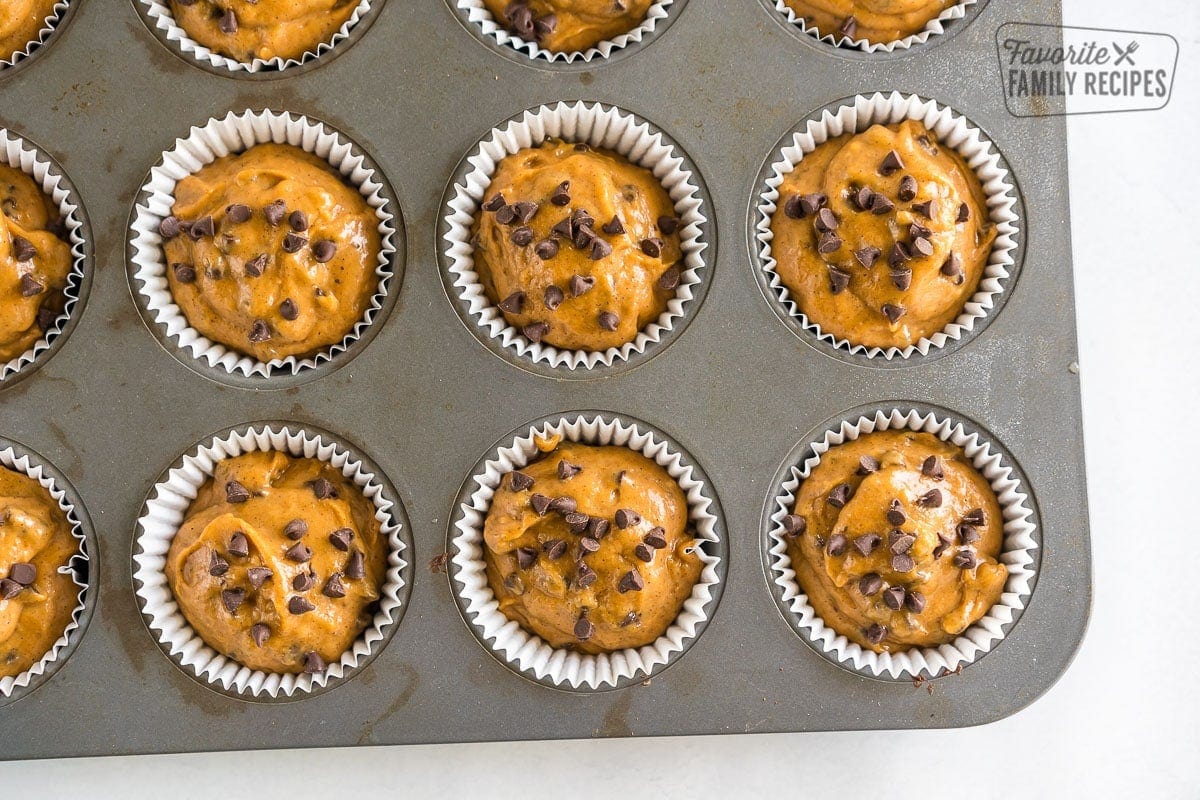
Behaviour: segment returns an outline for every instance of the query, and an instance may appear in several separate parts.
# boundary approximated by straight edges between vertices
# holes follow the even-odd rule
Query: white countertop
[[[1200,586],[1191,546],[1200,534],[1200,491],[1195,496],[1200,434],[1189,422],[1172,430],[1170,420],[1196,408],[1200,390],[1200,227],[1194,207],[1200,186],[1200,148],[1193,133],[1200,124],[1200,4],[1192,0],[1143,0],[1132,17],[1129,4],[1115,0],[1065,0],[1067,24],[1170,32],[1182,46],[1173,99],[1164,111],[1070,117],[1072,223],[1096,594],[1089,633],[1071,669],[1047,695],[1014,717],[980,728],[950,731],[775,735],[318,750],[25,762],[0,765],[0,795],[107,798],[316,797],[362,791],[381,796],[560,794],[575,797],[654,791],[665,796],[741,796],[787,788],[789,793],[862,795],[863,780],[897,782],[896,795],[918,788],[922,796],[1008,797],[1018,787],[1023,797],[1200,797],[1200,698],[1194,665],[1200,658]],[[1001,769],[998,780],[972,781],[971,775]]]

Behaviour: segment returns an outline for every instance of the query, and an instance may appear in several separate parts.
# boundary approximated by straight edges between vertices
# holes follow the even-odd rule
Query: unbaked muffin
[[[170,0],[171,9],[176,21],[193,40],[218,53],[239,62],[248,63],[256,59],[296,59],[331,41],[334,35],[353,15],[360,0]]]

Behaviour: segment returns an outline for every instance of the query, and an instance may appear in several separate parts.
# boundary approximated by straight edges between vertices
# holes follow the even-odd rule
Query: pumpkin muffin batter
[[[898,652],[914,647],[932,647],[951,641],[986,614],[999,599],[1007,578],[1007,568],[997,560],[1002,547],[1003,519],[995,494],[959,448],[927,433],[902,430],[870,433],[829,450],[800,487],[793,512],[782,521],[798,583],[823,622],[859,645],[877,652]]]
[[[330,42],[335,34],[352,16],[360,0],[171,0],[170,4],[175,20],[193,40],[218,53],[240,62],[248,63],[256,59],[298,59],[308,52],[315,52],[320,44]]]
[[[865,39],[872,44],[893,42],[922,31],[927,24],[961,0],[785,0],[786,5],[824,36],[829,35],[854,41]]]
[[[599,43],[630,31],[644,20],[653,0],[515,0],[485,0],[485,4],[495,20],[525,41],[535,41],[542,47],[552,52],[586,51]]]
[[[0,165],[0,363],[16,358],[34,346],[58,317],[64,305],[63,293],[72,264],[70,247],[51,230],[58,228],[59,210],[53,202],[27,174],[5,165]]]
[[[207,644],[248,668],[275,673],[321,672],[349,649],[371,620],[384,578],[388,548],[372,503],[334,467],[315,459],[293,458],[279,451],[252,452],[220,462],[195,499],[171,544],[165,567],[166,577],[185,618]]]
[[[565,349],[601,351],[633,341],[641,329],[661,316],[680,281],[679,221],[669,196],[651,172],[612,152],[551,139],[538,148],[527,148],[500,161],[473,227],[476,269],[488,295],[508,320],[530,340]]]
[[[341,341],[362,318],[378,286],[377,262],[380,245],[377,215],[357,190],[346,184],[324,160],[290,145],[262,144],[236,155],[224,156],[177,183],[172,214],[161,225],[171,293],[190,325],[205,336],[264,362],[291,356],[305,357]]]
[[[920,121],[907,120],[897,125],[875,125],[863,133],[832,138],[804,156],[779,187],[779,204],[771,220],[771,253],[777,261],[776,270],[794,302],[822,330],[856,345],[904,348],[941,330],[958,317],[978,286],[997,233],[986,212],[986,199],[977,176],[956,151],[942,146]]]
[[[0,466],[0,577],[0,668],[0,676],[17,676],[42,659],[64,633],[79,602],[80,589],[69,572],[60,572],[79,551],[79,543],[72,533],[72,526],[60,506],[38,482],[24,475]]]
[[[37,39],[48,18],[54,14],[54,6],[58,0],[5,0],[0,6],[0,61],[8,61],[15,53],[25,50],[28,45]]]
[[[654,641],[668,629],[691,593],[702,569],[697,542],[688,527],[688,505],[677,482],[653,461],[625,447],[604,447],[562,442],[556,438],[537,442],[545,456],[504,478],[494,496],[484,526],[486,572],[502,613],[556,648],[564,647],[590,654],[640,647]]]

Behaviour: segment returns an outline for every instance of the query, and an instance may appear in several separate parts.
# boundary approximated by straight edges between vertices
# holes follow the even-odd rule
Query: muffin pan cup
[[[480,45],[447,0],[385,1],[367,32],[340,56],[260,82],[219,77],[182,61],[141,23],[137,4],[83,1],[49,53],[0,81],[0,123],[55,155],[80,192],[95,232],[95,280],[83,315],[64,346],[23,381],[0,391],[0,432],[44,454],[78,490],[103,542],[91,573],[101,601],[72,655],[32,696],[5,706],[0,759],[186,751],[566,738],[969,726],[999,719],[1035,700],[1066,670],[1087,625],[1091,584],[1067,202],[1065,119],[1010,117],[997,84],[995,34],[1008,20],[1055,18],[1058,5],[1037,0],[996,1],[905,56],[859,53],[853,58],[790,29],[771,4],[692,0],[654,43],[569,71]],[[131,558],[144,505],[168,465],[218,433],[257,419],[360,445],[408,513],[410,594],[386,644],[333,690],[294,693],[287,702],[225,689],[174,663],[142,618]],[[127,276],[131,213],[148,173],[189,129],[249,108],[320,121],[368,154],[403,212],[407,266],[392,308],[345,366],[265,379],[208,370],[144,323]],[[668,666],[597,689],[548,682],[514,669],[480,637],[462,611],[450,546],[463,489],[492,451],[547,420],[583,408],[650,430],[702,470],[722,513],[719,596],[705,606],[706,624]],[[1019,472],[1037,516],[1036,585],[986,655],[921,686],[848,668],[807,643],[776,596],[764,517],[782,465],[836,422],[899,406],[976,426]],[[761,167],[802,120],[847,98],[894,91],[934,101],[982,130],[1009,166],[1021,204],[1020,271],[983,329],[934,357],[842,359],[782,324],[775,298],[763,292],[751,219],[762,194]],[[693,298],[668,344],[633,368],[540,371],[487,347],[442,281],[447,192],[490,132],[536,108],[579,104],[619,110],[666,134],[701,182],[711,234],[704,239],[703,304]]]

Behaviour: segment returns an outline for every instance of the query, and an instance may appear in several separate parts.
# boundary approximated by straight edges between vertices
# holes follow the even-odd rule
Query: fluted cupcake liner
[[[70,7],[68,0],[61,0],[54,4],[35,37],[22,48],[6,58],[0,59],[0,75],[8,68],[13,66],[32,55],[34,51],[45,45],[56,30],[63,17]]]
[[[454,521],[450,575],[464,615],[480,640],[515,671],[556,686],[580,690],[598,690],[655,674],[681,655],[707,624],[718,585],[722,579],[720,555],[703,547],[703,542],[719,543],[722,525],[709,487],[698,474],[687,456],[640,423],[611,414],[568,413],[531,426],[526,433],[503,445],[470,479]],[[504,476],[524,466],[541,454],[534,440],[553,436],[567,441],[628,447],[659,464],[679,485],[688,500],[690,523],[702,545],[697,549],[704,566],[698,580],[671,627],[649,645],[603,654],[591,655],[553,646],[504,616],[487,579],[483,527],[495,492]]]
[[[1016,268],[1015,259],[1020,231],[1017,189],[995,145],[976,127],[954,110],[918,96],[895,92],[858,95],[837,108],[826,110],[803,123],[773,156],[753,216],[759,268],[763,272],[771,294],[800,328],[835,348],[869,358],[908,359],[916,355],[922,356],[960,340],[982,324],[999,302]],[[770,221],[779,201],[779,185],[806,155],[828,140],[846,134],[863,132],[875,124],[896,124],[908,119],[919,120],[938,137],[939,143],[956,151],[975,173],[986,197],[986,210],[997,234],[976,290],[955,320],[937,332],[906,347],[868,347],[828,333],[801,311],[775,269],[777,264],[771,248],[773,237]]]
[[[612,53],[631,45],[639,43],[653,35],[658,24],[667,18],[673,5],[683,5],[679,0],[659,0],[651,5],[642,21],[632,29],[611,39],[601,41],[586,50],[556,52],[543,48],[536,42],[523,39],[495,18],[482,0],[455,0],[456,9],[465,14],[469,23],[479,26],[485,36],[492,38],[501,45],[510,47],[534,60],[539,59],[552,63],[588,63],[610,57]]]
[[[901,39],[888,42],[872,43],[864,39],[851,39],[838,31],[823,34],[815,27],[810,25],[782,0],[775,0],[774,5],[777,11],[785,16],[788,22],[804,33],[824,43],[844,48],[849,48],[868,53],[884,52],[889,53],[905,51],[914,46],[926,43],[931,38],[945,33],[946,25],[965,16],[969,7],[975,5],[978,0],[963,0],[949,7],[936,17],[928,22],[922,30]]]
[[[87,258],[87,233],[81,199],[62,173],[60,168],[36,147],[8,129],[0,127],[0,162],[14,169],[18,169],[30,176],[57,206],[65,232],[65,241],[71,247],[72,265],[64,291],[64,308],[33,346],[20,355],[0,364],[0,388],[4,387],[6,381],[32,368],[49,357],[48,351],[53,343],[66,331],[69,321],[82,312],[85,295],[85,273]]]
[[[451,284],[447,289],[468,306],[468,314],[480,331],[523,359],[569,370],[589,370],[608,367],[654,348],[683,320],[704,279],[706,247],[704,228],[708,220],[697,179],[680,153],[647,123],[616,107],[579,101],[542,105],[490,131],[468,158],[471,169],[450,191],[443,218],[447,228],[442,241]],[[612,150],[635,164],[647,169],[658,179],[669,196],[680,219],[681,273],[679,286],[660,317],[643,328],[632,341],[603,351],[567,350],[529,340],[520,330],[510,324],[489,297],[475,270],[471,229],[500,160],[524,149],[537,146],[550,137]]]
[[[201,364],[227,374],[267,379],[279,375],[296,375],[335,360],[355,343],[379,316],[397,272],[392,262],[397,250],[396,214],[381,177],[367,162],[365,154],[343,135],[322,122],[288,112],[246,110],[240,113],[229,112],[223,119],[211,118],[203,127],[193,127],[186,138],[177,139],[173,148],[163,153],[161,163],[152,168],[134,212],[130,234],[131,251],[129,271],[132,285],[148,315],[174,345]],[[294,356],[262,362],[204,336],[191,326],[171,294],[159,224],[170,215],[178,182],[221,157],[265,143],[290,144],[325,160],[340,176],[359,191],[376,214],[381,242],[375,272],[379,286],[363,316],[340,342],[305,358]]]
[[[402,614],[405,594],[406,546],[399,504],[385,488],[385,482],[327,433],[309,431],[305,426],[262,423],[245,426],[204,442],[182,457],[154,486],[138,519],[134,542],[133,575],[138,603],[148,628],[171,658],[185,671],[206,682],[234,694],[275,698],[303,695],[344,678],[372,658],[383,647]],[[277,450],[297,458],[314,458],[328,463],[356,485],[375,508],[375,516],[388,543],[387,567],[376,612],[366,629],[340,659],[320,673],[276,673],[250,669],[210,647],[189,624],[177,604],[164,571],[171,544],[200,488],[211,478],[218,462],[250,452]]]
[[[769,514],[768,553],[771,580],[781,592],[782,603],[799,633],[810,644],[847,668],[875,677],[905,678],[936,677],[975,661],[995,647],[1024,608],[1031,593],[1036,573],[1036,530],[1028,491],[1014,467],[982,434],[968,431],[961,422],[929,412],[891,408],[841,422],[809,445],[810,456],[788,468],[783,483],[776,487]],[[950,642],[936,647],[916,648],[894,653],[876,653],[857,644],[827,625],[817,614],[796,578],[782,524],[783,517],[792,512],[798,490],[830,449],[871,432],[897,429],[927,432],[962,449],[977,471],[988,481],[999,502],[1004,522],[1002,547],[998,561],[1007,567],[1008,579],[998,602],[979,620]]]
[[[88,604],[94,603],[94,592],[88,592],[88,583],[95,580],[90,574],[92,569],[83,520],[87,517],[77,508],[53,474],[40,462],[38,457],[12,445],[0,447],[0,467],[7,468],[33,479],[47,491],[63,512],[71,526],[71,533],[78,543],[78,551],[67,564],[59,568],[58,573],[69,575],[78,588],[77,602],[69,622],[48,652],[28,669],[18,675],[0,677],[0,698],[14,698],[36,688],[61,660],[65,660],[83,635],[81,619]]]
[[[218,53],[194,40],[177,22],[167,0],[137,0],[142,12],[148,19],[151,25],[163,33],[168,41],[189,58],[201,64],[207,64],[234,74],[252,74],[271,70],[280,71],[312,62],[326,55],[349,37],[353,28],[370,10],[373,1],[378,2],[383,0],[360,0],[349,20],[340,27],[329,40],[318,44],[316,48],[305,52],[301,57],[285,59],[280,57],[269,59],[256,58],[249,62],[243,62]]]

